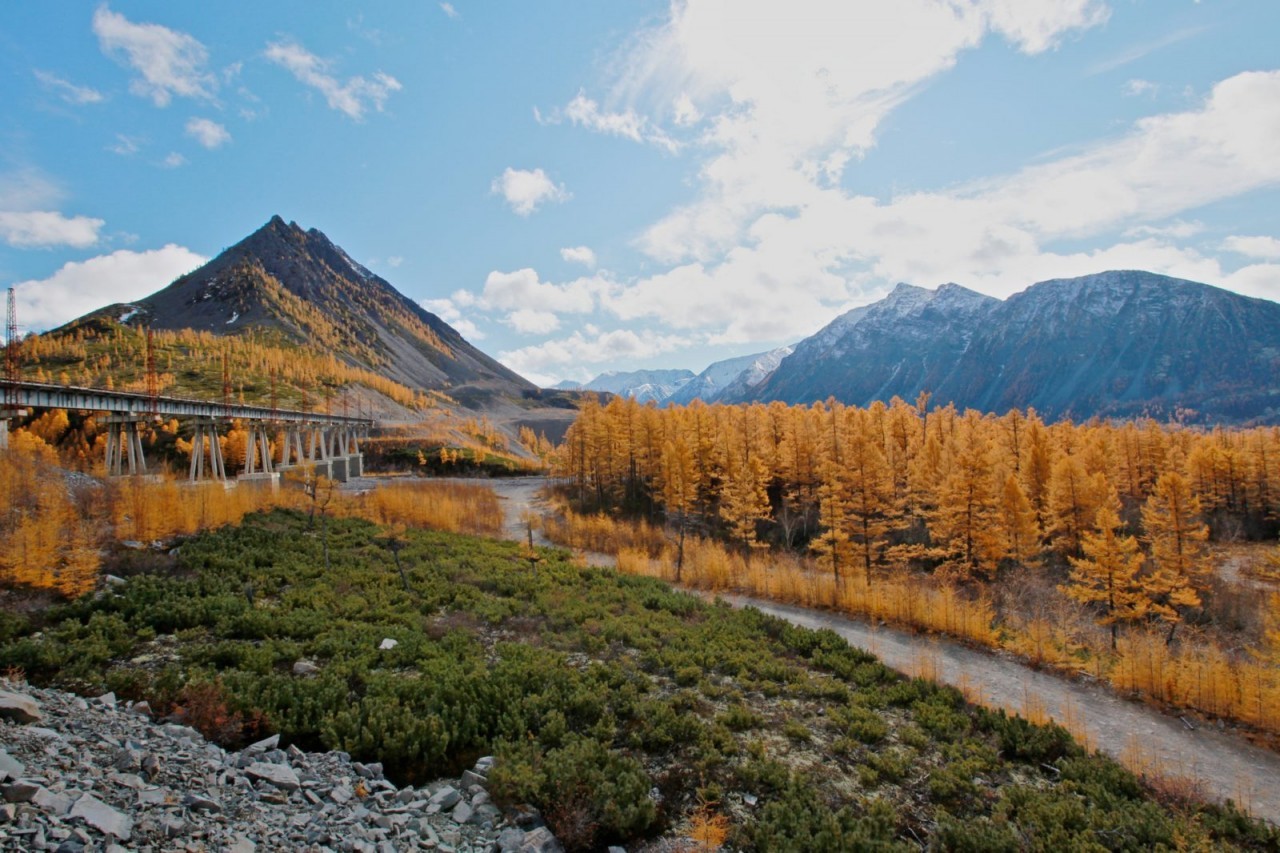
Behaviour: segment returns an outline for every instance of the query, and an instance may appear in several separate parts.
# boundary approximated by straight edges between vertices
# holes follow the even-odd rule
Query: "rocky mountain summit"
[[[388,852],[415,850],[500,853],[557,853],[562,847],[530,806],[504,812],[490,802],[485,780],[494,760],[484,757],[458,779],[441,780],[422,787],[399,787],[384,778],[381,765],[356,762],[343,752],[306,753],[293,746],[281,750],[277,735],[235,752],[227,752],[186,725],[153,723],[147,703],[121,704],[112,693],[91,700],[55,690],[10,685],[0,693],[0,849],[32,851],[225,851],[229,853],[282,850]]]
[[[447,390],[463,402],[499,395],[516,396],[535,390],[535,386],[466,341],[458,331],[395,289],[390,283],[361,265],[316,228],[306,230],[275,215],[266,224],[195,271],[181,277],[167,287],[137,302],[108,306],[67,325],[66,330],[85,326],[103,317],[125,324],[171,330],[192,329],[220,336],[239,335],[252,330],[289,341],[322,347],[344,362],[366,368],[412,388]]]

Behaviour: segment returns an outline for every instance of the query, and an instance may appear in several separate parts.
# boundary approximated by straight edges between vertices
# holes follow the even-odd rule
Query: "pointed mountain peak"
[[[136,306],[156,329],[193,329],[224,335],[259,329],[302,346],[320,347],[348,364],[368,369],[410,388],[441,389],[476,383],[499,392],[520,393],[535,386],[467,343],[458,332],[358,263],[318,229],[305,230],[275,214],[263,226],[204,265],[143,300]]]

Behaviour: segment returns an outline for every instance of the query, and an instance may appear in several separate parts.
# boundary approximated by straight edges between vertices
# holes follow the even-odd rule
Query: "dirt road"
[[[1109,688],[1038,671],[1009,656],[975,649],[941,638],[930,638],[844,616],[737,595],[727,595],[722,598],[736,606],[751,606],[804,627],[831,629],[856,646],[876,654],[886,665],[909,674],[928,673],[939,681],[962,689],[975,701],[1021,713],[1030,706],[1084,734],[1090,745],[1115,757],[1137,754],[1164,775],[1195,779],[1203,795],[1218,800],[1232,799],[1255,815],[1280,826],[1280,754],[1256,747],[1231,733],[1209,728],[1191,728],[1183,721],[1136,702],[1120,698]],[[547,507],[537,494],[547,482],[540,478],[476,481],[491,486],[504,502],[507,539],[525,540],[528,513],[545,514]],[[592,554],[592,563],[610,559]]]

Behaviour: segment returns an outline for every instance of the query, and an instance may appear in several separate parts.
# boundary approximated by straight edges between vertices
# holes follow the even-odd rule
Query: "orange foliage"
[[[336,515],[364,518],[382,525],[401,525],[494,536],[501,532],[504,516],[503,510],[493,491],[481,485],[434,482],[427,480],[393,482],[363,493],[349,496],[342,494],[336,504]]]
[[[98,585],[103,548],[112,541],[159,542],[240,521],[246,514],[277,506],[308,510],[312,500],[301,488],[271,488],[264,483],[185,482],[158,476],[114,478],[102,481],[73,476],[60,467],[55,451],[37,436],[21,430],[11,436],[10,450],[0,455],[0,538],[7,546],[0,550],[0,586],[23,586],[54,590],[67,597],[77,597]],[[364,518],[380,524],[394,524],[497,536],[504,517],[495,494],[482,486],[409,480],[355,495],[333,489],[326,510],[338,516]]]
[[[1270,625],[1273,641],[1206,625],[1214,614],[1206,538],[1273,531],[1280,513],[1280,428],[1205,431],[1150,422],[1045,425],[1033,410],[998,416],[929,407],[924,394],[914,405],[898,399],[861,409],[829,401],[808,406],[695,404],[661,409],[621,398],[584,406],[552,462],[579,510],[630,512],[647,520],[627,526],[603,516],[566,513],[546,530],[555,542],[618,555],[620,568],[711,591],[734,590],[790,603],[833,608],[913,629],[941,632],[1016,652],[1036,664],[1089,673],[1158,703],[1187,707],[1280,733],[1280,630]],[[1009,606],[1010,582],[1024,579],[1041,591],[1039,604]],[[1180,643],[1172,643],[1179,624],[1197,625]],[[777,547],[768,555],[753,547],[758,539]]]

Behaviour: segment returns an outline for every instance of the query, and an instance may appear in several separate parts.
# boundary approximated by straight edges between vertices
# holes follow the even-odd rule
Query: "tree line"
[[[851,583],[872,587],[896,569],[929,573],[944,582],[971,588],[1009,576],[1028,566],[1045,566],[1063,575],[1063,592],[1089,605],[1114,640],[1123,625],[1157,624],[1171,642],[1179,625],[1200,610],[1212,588],[1209,539],[1275,539],[1280,508],[1280,430],[1274,427],[1205,431],[1149,421],[1046,424],[1032,409],[998,415],[931,406],[926,393],[911,404],[899,398],[862,408],[829,401],[813,404],[692,405],[659,409],[619,397],[602,406],[589,400],[556,456],[555,469],[581,510],[618,510],[665,523],[676,543],[676,573],[681,571],[686,534],[710,534],[736,544],[746,555],[767,547],[811,553],[833,580],[833,595]]]

